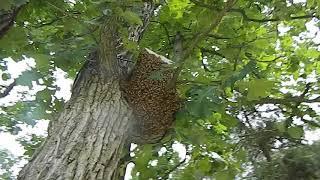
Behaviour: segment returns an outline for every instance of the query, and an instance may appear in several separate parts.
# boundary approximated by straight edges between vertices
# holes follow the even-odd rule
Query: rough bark
[[[46,141],[42,147],[34,157],[20,173],[19,179],[27,180],[40,179],[119,179],[123,178],[123,174],[119,173],[118,167],[122,164],[121,159],[123,151],[132,142],[143,144],[157,142],[166,132],[171,125],[173,120],[173,114],[178,108],[178,101],[175,89],[167,89],[168,79],[172,73],[168,72],[163,81],[149,79],[150,74],[155,70],[159,70],[165,62],[155,55],[146,51],[143,52],[130,81],[125,92],[123,83],[120,87],[120,82],[119,76],[106,76],[106,74],[110,75],[113,73],[105,73],[106,68],[101,68],[99,59],[95,53],[90,60],[86,62],[75,82],[71,98],[58,118],[49,127],[49,135]]]
[[[12,10],[7,12],[1,12],[0,10],[0,38],[2,38],[7,32],[14,23],[14,21],[18,13],[21,8],[22,7],[17,7]]]
[[[119,81],[115,78],[106,78],[89,65],[84,68],[81,76],[73,90],[73,94],[70,100],[66,105],[64,110],[56,120],[49,126],[49,134],[42,148],[38,151],[27,165],[21,171],[18,179],[30,180],[43,179],[75,179],[79,180],[84,179],[117,179],[116,170],[119,164],[123,147],[124,147],[130,120],[132,112],[122,97],[119,87]]]
[[[127,58],[132,58],[129,51],[119,52],[122,48],[119,48],[120,41],[116,26],[111,23],[117,19],[108,19],[107,24],[101,25],[101,41],[98,49],[89,59],[85,64],[78,75],[73,86],[72,97],[58,117],[49,126],[47,139],[41,147],[33,156],[29,163],[23,168],[17,179],[26,180],[47,180],[72,179],[76,180],[87,179],[102,179],[107,180],[123,178],[118,168],[121,162],[122,153],[129,145],[131,128],[135,123],[135,119],[132,108],[128,104],[120,89],[120,80],[126,76],[131,65],[123,62],[129,62]],[[140,27],[131,28],[134,32],[130,33],[130,38],[138,42],[152,14],[154,5],[146,2],[143,9],[143,19],[144,25]]]

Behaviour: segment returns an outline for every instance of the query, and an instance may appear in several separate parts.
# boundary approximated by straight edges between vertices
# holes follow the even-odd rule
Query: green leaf
[[[1,0],[0,3],[0,10],[5,10],[6,11],[10,10],[13,4],[13,0]]]
[[[49,61],[51,57],[49,55],[41,54],[35,54],[31,56],[35,59],[36,63],[36,67],[39,71],[44,73],[47,74],[48,74],[48,72],[50,68],[50,61]]]
[[[235,117],[226,113],[223,113],[222,116],[221,124],[229,128],[231,128],[237,126],[239,122]]]
[[[224,170],[225,171],[218,171],[215,176],[216,179],[219,180],[229,180],[234,179],[235,175],[234,174]]]
[[[127,10],[126,11],[122,13],[122,16],[128,23],[132,24],[143,25],[143,23],[141,19],[138,14],[135,13],[131,11]]]
[[[225,134],[225,132],[227,129],[228,128],[220,123],[219,123],[215,125],[214,126],[215,132],[218,134]]]
[[[32,81],[34,81],[38,79],[39,79],[39,74],[37,72],[31,71],[26,71],[22,73],[23,74],[19,76],[16,81],[17,85],[29,86],[30,88],[32,85]]]
[[[2,76],[2,80],[6,81],[7,80],[11,78],[10,74],[8,73],[3,73]]]
[[[186,106],[189,112],[193,115],[197,117],[206,117],[211,115],[213,110],[222,108],[223,106],[220,105],[221,101],[217,95],[214,94],[218,92],[217,91],[216,87],[212,86],[207,86],[205,87],[200,87],[189,90],[189,95],[193,97],[191,101],[188,102]]]
[[[226,87],[231,86],[235,85],[233,84],[240,80],[244,79],[246,76],[247,75],[256,69],[256,62],[254,61],[250,61],[238,72],[234,72],[236,73],[232,74],[230,78],[226,80],[225,85]]]
[[[284,132],[286,131],[286,126],[285,122],[277,122],[279,123],[275,123],[276,128],[280,131],[279,132],[283,133]]]
[[[26,33],[24,28],[18,27],[12,27],[5,35],[5,36],[0,39],[0,50],[2,49],[7,51],[10,52],[15,51],[19,51],[28,44],[27,39]]]
[[[295,139],[301,139],[299,138],[303,137],[304,133],[304,131],[302,127],[289,127],[287,131],[290,136]]]
[[[257,80],[253,80],[249,82],[248,83],[248,94],[247,96],[248,100],[257,100],[261,98],[267,97],[270,93],[271,90],[274,86],[274,82],[266,80],[267,79],[255,79]]]
[[[210,171],[211,169],[211,163],[209,159],[210,158],[205,158],[203,159],[202,159],[198,162],[199,170],[204,173],[206,173]]]
[[[151,160],[152,156],[152,146],[150,145],[144,145],[142,148],[142,150],[140,150],[137,156],[135,157],[137,157],[136,162],[135,160],[137,166],[145,166],[145,169],[147,165],[150,160]]]

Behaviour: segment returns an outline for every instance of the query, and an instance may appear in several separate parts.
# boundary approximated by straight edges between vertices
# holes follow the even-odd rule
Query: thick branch
[[[131,24],[128,30],[128,37],[121,37],[120,30],[122,25],[125,27],[129,24],[122,24],[122,17],[115,14],[113,14],[109,17],[107,17],[105,23],[101,27],[100,51],[99,56],[100,63],[99,65],[102,69],[103,72],[107,71],[107,76],[120,76],[126,78],[130,73],[134,66],[133,62],[133,52],[127,49],[125,45],[128,40],[135,43],[138,43],[142,37],[145,30],[149,23],[155,7],[151,1],[149,2],[144,2],[142,7],[138,9],[142,11],[137,14],[142,14],[142,24]],[[127,38],[129,39],[122,39]]]
[[[106,76],[109,77],[114,77],[119,76],[120,72],[118,61],[115,61],[117,56],[117,50],[114,48],[117,47],[117,43],[119,36],[117,33],[118,29],[118,25],[115,23],[117,22],[115,17],[110,17],[104,24],[101,28],[100,37],[99,59],[99,64],[101,71],[101,72],[105,72]]]

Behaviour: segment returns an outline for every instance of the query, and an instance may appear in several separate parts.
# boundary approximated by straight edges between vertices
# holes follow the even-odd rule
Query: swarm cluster
[[[176,89],[174,88],[169,88],[168,84],[172,77],[173,70],[171,70],[164,68],[165,62],[163,62],[161,58],[144,51],[139,55],[139,59],[135,67],[129,80],[124,83],[123,88],[124,94],[127,100],[133,109],[136,118],[136,122],[133,128],[133,136],[137,136],[133,138],[136,143],[152,143],[162,138],[170,127],[174,119],[174,114],[179,108],[179,101]],[[160,77],[154,78],[154,74],[160,74]]]

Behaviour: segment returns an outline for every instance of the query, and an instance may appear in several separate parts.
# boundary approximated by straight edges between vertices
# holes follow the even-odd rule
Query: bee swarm
[[[171,126],[173,122],[175,112],[180,108],[178,95],[175,87],[169,89],[168,84],[172,77],[173,69],[165,68],[163,66],[169,63],[167,61],[149,50],[144,50],[140,55],[130,78],[122,83],[123,94],[132,108],[135,116],[135,122],[131,130],[132,132],[132,141],[136,143],[152,143],[160,140]],[[160,74],[160,78],[151,78],[156,73]]]

